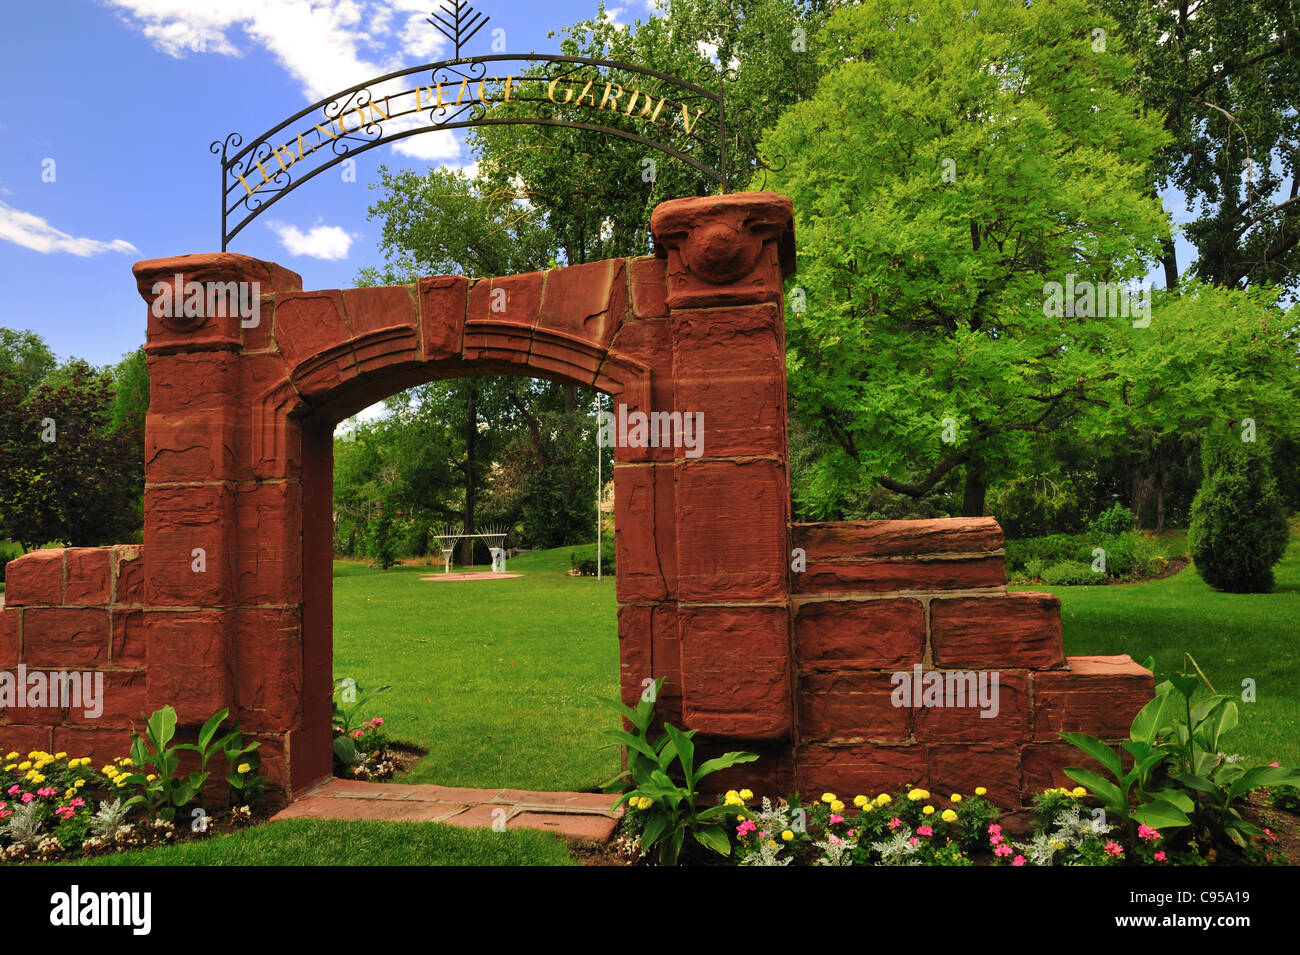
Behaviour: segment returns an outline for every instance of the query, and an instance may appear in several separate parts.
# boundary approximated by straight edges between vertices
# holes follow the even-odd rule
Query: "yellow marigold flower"
[[[1058,840],[1051,843],[1051,847],[1055,850],[1061,850],[1065,848],[1065,841]]]
[[[16,764],[10,764],[5,767],[5,772],[11,772],[17,768]]]
[[[880,793],[876,799],[876,804],[880,806],[888,805],[893,799],[886,793]]]
[[[29,760],[25,760],[18,764],[18,770],[25,772],[32,768],[32,762]]]
[[[743,806],[744,802],[740,799],[739,795],[733,792],[728,794],[725,798],[724,803],[725,805],[736,806]]]
[[[54,758],[57,760],[61,760],[67,758],[67,753],[65,752],[54,753]]]
[[[742,813],[737,815],[737,819],[741,821],[745,821],[747,817]]]
[[[101,773],[107,776],[111,776],[116,773],[115,767],[111,765],[106,765],[101,768]]]
[[[736,799],[740,798],[739,792],[733,789],[726,792],[725,795],[725,799],[729,800]]]
[[[835,794],[828,792],[824,792],[821,797],[821,801],[824,803],[829,804],[836,800]]]
[[[869,801],[864,795],[858,795],[854,797],[853,803],[857,808],[861,809],[868,805]]]
[[[76,794],[77,790],[74,788],[68,788],[64,793],[64,798],[69,799],[73,798]]]
[[[769,840],[769,848],[774,850],[778,848],[778,843],[774,840]]]
[[[119,788],[123,786],[127,781],[129,777],[125,774],[121,774],[116,776],[114,780],[115,785]]]
[[[959,794],[954,793],[950,797],[950,802],[956,804],[961,802],[963,797]]]
[[[987,792],[987,788],[980,786],[982,787],[976,787],[975,791],[975,795],[980,796],[984,796]]]
[[[752,791],[748,789],[742,789],[739,794],[739,796],[742,800],[747,801],[754,798],[754,795]]]
[[[134,766],[133,761],[128,757],[121,757],[120,760],[120,764],[126,766]]]
[[[157,777],[156,774],[148,774],[146,777],[146,781],[149,782],[155,781]]]
[[[41,755],[40,751],[32,751],[28,753],[28,758],[34,759],[39,757]]]
[[[11,751],[4,757],[6,760],[10,760],[17,759],[20,754],[16,751]]]
[[[788,842],[792,841],[794,835],[792,831],[787,829],[782,832],[781,837],[783,841]]]
[[[907,798],[911,801],[918,801],[929,798],[930,794],[926,790],[919,788],[914,788],[907,794]]]
[[[245,762],[238,765],[237,772],[243,774],[250,772],[251,768],[250,764]]]
[[[86,781],[85,779],[78,779],[73,783],[74,789],[80,789],[85,785]]]
[[[38,785],[46,781],[46,776],[42,774],[36,773],[30,777],[32,783]]]
[[[936,811],[935,807],[931,805],[928,805],[923,808],[923,814],[928,816],[933,815]]]
[[[941,814],[941,818],[943,821],[951,824],[957,821],[958,817],[957,813],[951,809],[947,809]]]
[[[837,799],[830,804],[831,811],[838,814],[843,812],[845,808],[845,803],[842,801]]]
[[[1087,792],[1085,788],[1080,786],[1071,791],[1071,795],[1076,798],[1081,798],[1086,796]]]

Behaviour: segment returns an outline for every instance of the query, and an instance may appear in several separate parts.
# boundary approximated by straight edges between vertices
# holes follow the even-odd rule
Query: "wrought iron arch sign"
[[[752,168],[766,168],[741,124],[729,125],[723,84],[736,78],[731,70],[721,69],[716,91],[644,66],[607,59],[530,53],[459,57],[461,47],[489,20],[461,0],[442,11],[453,20],[428,21],[454,42],[457,58],[391,72],[347,88],[307,107],[247,143],[237,131],[211,144],[210,151],[222,159],[222,251],[254,219],[292,191],[341,162],[376,147],[423,133],[495,125],[529,125],[582,129],[635,142],[685,163],[725,192]],[[564,116],[533,114],[531,103],[571,111]],[[591,113],[587,119],[573,118],[574,111]]]

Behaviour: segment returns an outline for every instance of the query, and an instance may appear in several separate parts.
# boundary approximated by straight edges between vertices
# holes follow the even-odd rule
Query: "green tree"
[[[771,185],[793,198],[801,266],[787,314],[791,405],[819,449],[796,482],[802,510],[816,516],[832,515],[876,485],[913,497],[927,496],[958,468],[963,474],[961,512],[980,515],[989,483],[1017,474],[1038,437],[1063,427],[1101,400],[1115,377],[1104,355],[1114,342],[1135,331],[1128,315],[1097,315],[1098,307],[1056,312],[1045,303],[1050,283],[1125,283],[1140,277],[1170,225],[1147,189],[1146,163],[1168,136],[1125,90],[1133,69],[1115,43],[1102,55],[1092,50],[1092,28],[1114,28],[1078,0],[1029,5],[1001,0],[973,9],[955,0],[885,1],[837,10],[820,36],[825,73],[812,100],[790,107],[762,143],[765,154],[788,163]]]
[[[23,394],[34,388],[55,369],[57,363],[54,354],[40,336],[30,331],[19,331],[0,327],[0,373],[8,373]]]
[[[1202,578],[1213,588],[1236,593],[1269,592],[1274,586],[1272,567],[1283,556],[1289,535],[1285,513],[1265,454],[1257,443],[1243,441],[1236,434],[1218,435],[1204,445],[1205,479],[1194,500],[1188,536],[1189,551]]]

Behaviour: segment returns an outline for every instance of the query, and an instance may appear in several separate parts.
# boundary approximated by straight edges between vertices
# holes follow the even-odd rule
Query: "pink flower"
[[[992,845],[996,846],[1003,841],[1001,826],[995,823],[991,823],[988,828],[990,836],[990,841]]]
[[[933,835],[932,827],[928,825],[923,825],[917,829],[918,835],[928,837]]]
[[[77,797],[72,800],[69,804],[73,807],[79,808],[85,805],[85,801],[82,797]]]
[[[55,814],[59,816],[64,820],[71,819],[75,813],[74,809],[68,806],[56,807]]]
[[[840,838],[834,835],[830,835],[828,840],[830,845],[835,846],[841,845],[842,841]]]
[[[6,791],[8,795],[12,796],[18,794],[20,790],[20,785],[14,784]]]
[[[1159,831],[1144,824],[1140,824],[1138,830],[1138,834],[1140,838],[1152,841],[1157,841],[1160,837]]]
[[[370,721],[373,725],[377,726],[384,725],[384,718],[376,717]]]
[[[831,814],[829,818],[829,825],[835,825],[844,822],[844,817],[840,815],[836,814]]]
[[[854,829],[849,829],[847,834],[851,838],[853,838],[856,834]]]
[[[888,828],[892,831],[902,824],[900,819],[896,817],[891,818],[888,824]]]
[[[1119,845],[1112,841],[1108,841],[1104,848],[1107,853],[1117,857],[1122,855],[1123,850]]]
[[[1162,862],[1166,861],[1166,853],[1163,851],[1159,851],[1154,854],[1155,861]]]
[[[42,788],[37,791],[37,795],[43,797],[51,797],[57,795],[57,790],[53,787],[47,787]]]
[[[1271,762],[1273,763],[1269,763],[1270,767],[1279,767],[1280,764],[1277,762]]]
[[[759,830],[758,834],[759,838],[765,840],[767,839],[767,832]]]
[[[6,818],[12,815],[12,810],[5,809],[5,810],[0,811],[0,819]]]
[[[909,843],[914,846],[919,844],[919,839],[914,836],[909,838]]]
[[[23,793],[21,798],[23,803],[29,803],[36,798],[34,794],[30,793]]]
[[[1271,832],[1268,828],[1261,827],[1263,832],[1267,838],[1267,841],[1271,842],[1275,842],[1276,838]]]
[[[997,846],[994,850],[994,854],[999,857],[1004,857],[1012,854],[1013,850],[1009,844],[1004,843]]]
[[[1021,866],[1025,865],[1025,858],[1021,855],[1016,855],[1011,864],[1013,866]]]
[[[755,831],[757,827],[752,820],[746,819],[737,826],[737,834],[743,838],[751,832]]]

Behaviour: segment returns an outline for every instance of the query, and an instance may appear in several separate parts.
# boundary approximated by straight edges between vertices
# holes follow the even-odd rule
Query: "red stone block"
[[[111,573],[113,577],[112,602],[117,605],[124,606],[142,605],[144,598],[144,566],[141,545],[115,545],[112,549]]]
[[[236,598],[240,603],[259,604],[296,604],[302,601],[302,488],[297,482],[259,485],[236,490],[234,506],[238,525],[238,551],[234,565]]]
[[[650,221],[657,255],[667,258],[668,304],[671,308],[702,308],[741,302],[780,301],[783,294],[783,277],[793,273],[795,266],[792,205],[790,198],[773,193],[754,192],[674,200],[657,205]]]
[[[113,609],[111,613],[111,662],[114,666],[125,667],[143,665],[147,660],[147,637],[144,620],[144,610],[129,610]]]
[[[799,795],[806,801],[817,800],[823,792],[833,792],[847,803],[856,795],[872,796],[914,787],[925,787],[928,781],[928,769],[924,747],[920,745],[888,746],[879,745],[839,746],[814,745],[798,746],[795,759]]]
[[[778,314],[773,306],[765,305],[701,311],[676,311],[672,316],[676,388],[673,409],[703,416],[705,457],[780,455],[786,454],[786,414],[785,355]]]
[[[66,579],[64,605],[107,606],[111,601],[110,562],[112,547],[94,548],[71,548],[66,551]]]
[[[656,679],[653,664],[653,608],[645,605],[623,605],[618,608],[618,621],[621,694],[624,704],[635,707],[646,686],[644,681]]]
[[[788,617],[785,606],[680,607],[678,615],[681,637],[684,718],[689,727],[709,735],[756,739],[774,739],[788,737],[792,728]]]
[[[286,294],[277,298],[274,316],[275,344],[291,368],[295,368],[328,350],[346,345],[353,335],[345,317],[342,294],[337,289]]]
[[[676,468],[678,590],[681,599],[707,601],[783,599],[787,596],[787,570],[790,559],[786,531],[790,503],[786,470],[781,462],[768,459],[742,462],[712,461],[690,462]]]
[[[983,742],[1018,743],[1027,740],[1030,734],[1031,704],[1028,673],[1005,670],[997,671],[967,671],[937,670],[945,680],[944,706],[916,706],[916,699],[912,700],[916,714],[914,726],[917,738],[923,741]],[[979,681],[984,681],[989,703],[986,709],[979,695]],[[997,672],[998,682],[995,692],[990,672]]]
[[[1043,669],[1063,666],[1065,662],[1061,639],[1060,602],[1055,595],[1031,593],[1009,593],[983,597],[937,599],[931,602],[931,639],[935,666],[945,668],[983,668],[1016,667]]]
[[[234,416],[224,408],[191,412],[149,413],[146,418],[145,467],[150,481],[201,482],[221,480],[235,476],[239,464],[236,457]]]
[[[1068,659],[1069,671],[1033,674],[1034,717],[1033,721],[1034,739],[1044,741],[1057,740],[1060,732],[1083,732],[1105,739],[1127,739],[1133,718],[1154,696],[1153,673],[1137,664],[1129,655],[1072,657]]]
[[[504,325],[528,330],[537,325],[543,296],[543,286],[548,273],[534,272],[504,277],[478,280],[470,287],[467,316],[467,332],[476,324]]]
[[[145,614],[148,654],[148,708],[150,712],[165,705],[173,705],[182,724],[200,724],[220,709],[231,707],[231,672],[233,664],[227,627],[232,618],[228,613],[212,610],[198,611],[154,611]]]
[[[917,520],[888,520],[791,524],[795,546],[804,548],[812,559],[824,560],[945,555],[985,555],[1002,550],[1004,543],[1002,530],[993,517]]]
[[[108,726],[129,725],[147,712],[147,672],[142,669],[121,670],[121,669],[103,671],[103,683],[102,714],[93,722],[101,722]],[[72,708],[68,715],[69,722],[90,721],[81,710]]]
[[[954,793],[969,797],[977,787],[987,788],[986,799],[1004,809],[1020,806],[1020,759],[1018,749],[1013,746],[980,744],[966,745],[943,743],[931,743],[926,748],[929,770],[929,788],[934,798],[945,801]]]
[[[668,317],[666,263],[663,259],[651,256],[627,259],[632,315],[640,319]]]
[[[416,330],[420,326],[413,286],[399,286],[354,288],[343,291],[342,298],[345,316],[353,338],[360,338],[370,333],[387,329],[397,329]]]
[[[79,669],[102,666],[107,663],[109,654],[109,619],[107,610],[89,609],[33,608],[25,611],[23,622],[23,661],[29,669],[44,668]]]
[[[228,351],[205,352],[157,355],[148,356],[147,363],[150,380],[148,412],[152,414],[183,415],[199,412],[219,412],[228,405],[244,359],[236,353]]]
[[[23,611],[19,608],[6,608],[0,604],[0,670],[10,670],[16,667],[19,661],[20,647],[19,635],[20,631],[20,621]]]
[[[706,760],[734,751],[753,753],[759,757],[756,761],[737,764],[727,769],[711,773],[701,781],[698,792],[716,797],[732,790],[750,789],[756,796],[749,806],[761,806],[761,798],[766,795],[773,800],[789,797],[796,789],[795,766],[792,749],[786,744],[760,740],[715,739],[698,734],[693,740],[696,747],[696,767]]]
[[[809,550],[806,571],[790,575],[793,592],[800,594],[840,594],[921,593],[944,590],[963,590],[1002,587],[1007,582],[1003,557],[944,560],[819,560]]]
[[[236,542],[233,492],[220,485],[200,485],[184,487],[161,487],[146,485],[144,551],[145,601],[150,606],[223,606],[233,603],[234,584],[231,554]],[[205,570],[198,572],[196,550],[202,550]]]
[[[662,599],[675,590],[676,554],[672,542],[676,519],[674,474],[671,468],[658,465],[620,466],[614,468],[615,498],[619,504],[615,535],[617,571],[616,590],[619,602],[649,601]]]
[[[624,259],[611,259],[550,270],[546,275],[545,287],[537,324],[539,328],[560,331],[589,343],[601,350],[608,348],[617,327],[627,310],[627,284]]]
[[[14,749],[24,755],[32,751],[57,752],[51,745],[51,731],[49,725],[38,725],[10,720],[0,721],[0,750],[6,753]]]
[[[889,672],[846,672],[805,674],[799,681],[799,738],[801,742],[835,742],[852,743],[877,742],[901,743],[907,741],[911,733],[911,710],[894,705],[891,695],[893,686]]]
[[[1047,789],[1062,787],[1072,789],[1080,785],[1064,773],[1064,767],[1078,767],[1090,770],[1110,779],[1110,774],[1098,763],[1085,753],[1062,740],[1055,742],[1036,742],[1025,745],[1021,751],[1021,797],[1023,805],[1029,805],[1035,796]],[[1131,759],[1117,747],[1112,747],[1122,755],[1122,766],[1126,769],[1131,766]]]
[[[63,596],[65,551],[61,549],[43,549],[30,552],[9,561],[6,567],[6,580],[5,601],[8,606],[57,605],[62,603]]]
[[[660,699],[682,697],[682,652],[677,607],[673,604],[658,604],[652,608],[652,658],[653,672],[656,678],[665,677],[665,682],[660,693]]]
[[[117,757],[129,755],[132,743],[127,725],[116,726],[107,724],[81,724],[53,727],[52,751],[67,752],[71,758],[92,757],[91,767],[97,770]]]
[[[238,719],[265,731],[286,731],[300,721],[303,692],[301,619],[298,610],[247,609],[235,613],[234,637],[237,677],[235,687]]]
[[[925,611],[919,601],[907,599],[885,599],[862,601],[817,601],[798,605],[795,618],[796,650],[801,667],[815,669],[856,669],[909,667],[922,661],[925,638]]]
[[[431,360],[444,360],[459,356],[462,350],[461,344],[466,315],[469,279],[459,276],[422,278],[418,283],[419,307],[425,357]]]

